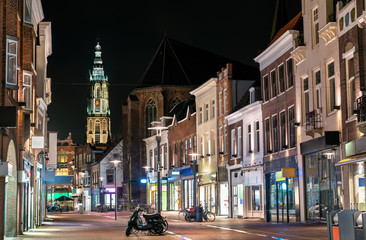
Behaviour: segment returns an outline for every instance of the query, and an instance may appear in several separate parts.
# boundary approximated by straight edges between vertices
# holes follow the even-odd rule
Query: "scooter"
[[[126,236],[128,236],[132,233],[133,229],[135,233],[135,231],[148,231],[152,233],[160,235],[161,234],[167,230],[168,225],[166,219],[162,217],[159,213],[153,214],[143,214],[144,219],[145,217],[146,223],[142,225],[142,222],[140,218],[139,213],[144,211],[139,207],[137,207],[131,217],[128,223],[126,231]]]

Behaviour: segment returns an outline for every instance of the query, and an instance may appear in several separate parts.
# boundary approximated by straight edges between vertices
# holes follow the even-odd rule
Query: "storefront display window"
[[[353,165],[353,172],[354,192],[354,204],[355,202],[357,208],[361,211],[365,211],[366,209],[365,189],[365,167],[364,162],[359,162],[354,164]]]
[[[332,210],[336,202],[335,189],[336,188],[335,175],[334,161],[335,155],[332,151],[324,151],[308,155],[305,156],[306,201],[307,201],[307,216],[308,220],[325,220],[327,211]]]
[[[185,208],[189,208],[193,206],[193,179],[189,179],[191,180],[184,180],[184,194],[185,200],[184,205],[185,203]]]
[[[165,211],[167,210],[167,184],[162,184],[162,210]]]
[[[220,210],[221,215],[228,215],[228,184],[226,183],[222,184],[220,184]]]
[[[180,181],[176,181],[172,183],[170,183],[170,210],[180,210],[182,206],[181,205],[181,200],[182,202],[181,195],[181,185]]]

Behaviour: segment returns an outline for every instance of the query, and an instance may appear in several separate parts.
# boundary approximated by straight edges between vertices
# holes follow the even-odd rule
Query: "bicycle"
[[[184,218],[186,217],[186,213],[187,213],[186,209],[183,209],[178,212],[178,216],[179,220],[183,221],[187,219]]]
[[[203,219],[204,217],[205,221],[209,221],[211,222],[215,221],[215,214],[210,211],[208,211],[207,207],[203,213]]]

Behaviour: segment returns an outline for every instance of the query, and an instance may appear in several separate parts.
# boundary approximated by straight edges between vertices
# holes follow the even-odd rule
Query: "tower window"
[[[145,110],[146,117],[145,120],[146,120],[145,122],[146,136],[150,136],[150,131],[147,129],[151,126],[151,122],[156,121],[157,117],[157,109],[155,101],[152,99],[150,99],[147,104]]]

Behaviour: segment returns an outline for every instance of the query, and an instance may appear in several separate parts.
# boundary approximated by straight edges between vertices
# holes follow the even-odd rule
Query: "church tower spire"
[[[104,73],[102,57],[101,47],[98,40],[95,49],[95,55],[93,67],[89,74],[89,90],[87,108],[87,129],[86,133],[87,139],[87,143],[96,144],[106,144],[111,138],[111,125],[110,118],[109,97],[109,93],[108,86],[109,88],[108,78]]]

